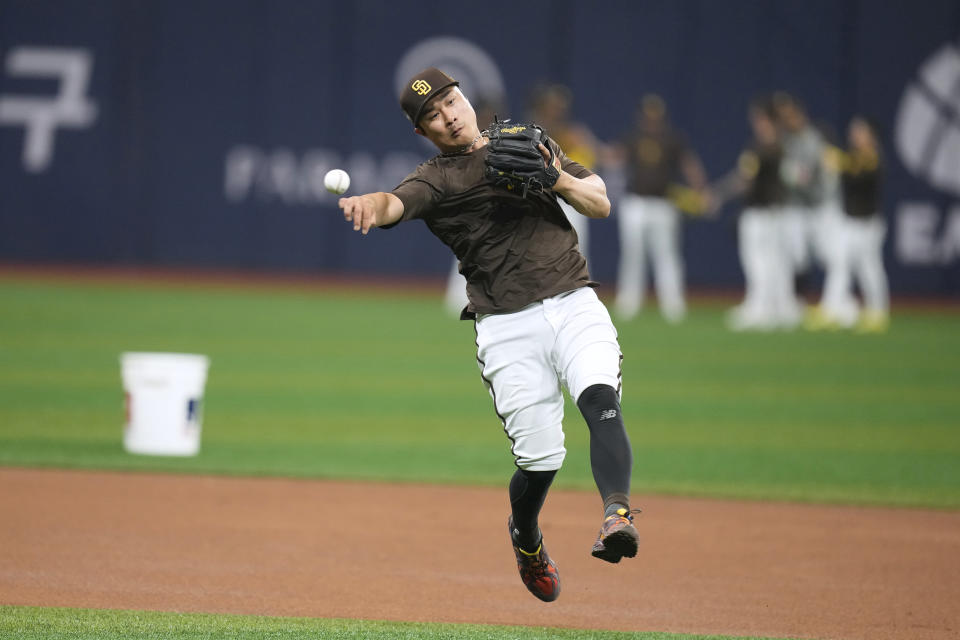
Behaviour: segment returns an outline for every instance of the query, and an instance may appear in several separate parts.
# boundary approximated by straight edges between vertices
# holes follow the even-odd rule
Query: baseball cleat
[[[596,557],[611,563],[618,563],[622,557],[633,557],[637,554],[639,539],[639,535],[633,524],[633,513],[639,513],[640,509],[631,511],[621,508],[614,514],[605,518],[597,539],[593,546],[591,554]]]
[[[516,558],[518,570],[522,581],[528,590],[536,597],[545,602],[550,602],[556,600],[560,593],[560,576],[556,565],[550,558],[543,543],[542,536],[539,547],[533,552],[527,552],[520,548],[516,541],[516,533],[511,515],[508,520],[508,524],[511,542]]]

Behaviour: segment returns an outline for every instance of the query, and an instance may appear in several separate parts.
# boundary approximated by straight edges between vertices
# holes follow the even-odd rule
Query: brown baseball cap
[[[459,85],[458,81],[436,68],[430,67],[414,75],[406,84],[400,98],[400,106],[408,118],[416,127],[426,105],[435,97],[445,89],[451,86]]]

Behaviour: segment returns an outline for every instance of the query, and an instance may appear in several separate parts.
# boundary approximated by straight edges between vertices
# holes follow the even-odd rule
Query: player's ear
[[[414,127],[414,132],[419,135],[422,136],[426,137],[426,135],[424,131],[419,127]]]

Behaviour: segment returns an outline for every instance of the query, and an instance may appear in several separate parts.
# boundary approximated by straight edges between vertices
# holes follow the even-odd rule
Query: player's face
[[[543,98],[538,110],[543,120],[551,122],[559,122],[565,120],[569,113],[569,104],[562,96],[555,94],[549,94]]]
[[[780,118],[785,128],[791,132],[796,132],[802,129],[806,123],[804,113],[795,105],[789,104],[783,106],[779,112]]]
[[[424,111],[416,131],[430,140],[443,152],[457,151],[474,141],[479,132],[475,113],[470,103],[457,87],[452,87],[429,102]]]
[[[873,136],[869,126],[862,119],[853,119],[849,126],[848,136],[851,147],[859,151],[868,151],[873,149]]]
[[[776,126],[772,119],[760,110],[756,109],[751,109],[750,114],[750,123],[757,141],[765,145],[770,145],[776,142],[777,134]]]

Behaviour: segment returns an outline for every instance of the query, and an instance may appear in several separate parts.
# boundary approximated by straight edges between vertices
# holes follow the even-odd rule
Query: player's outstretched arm
[[[344,198],[340,198],[338,204],[343,211],[345,221],[352,221],[354,230],[366,235],[371,228],[394,223],[400,220],[404,211],[404,206],[401,200],[392,193],[379,192]]]

